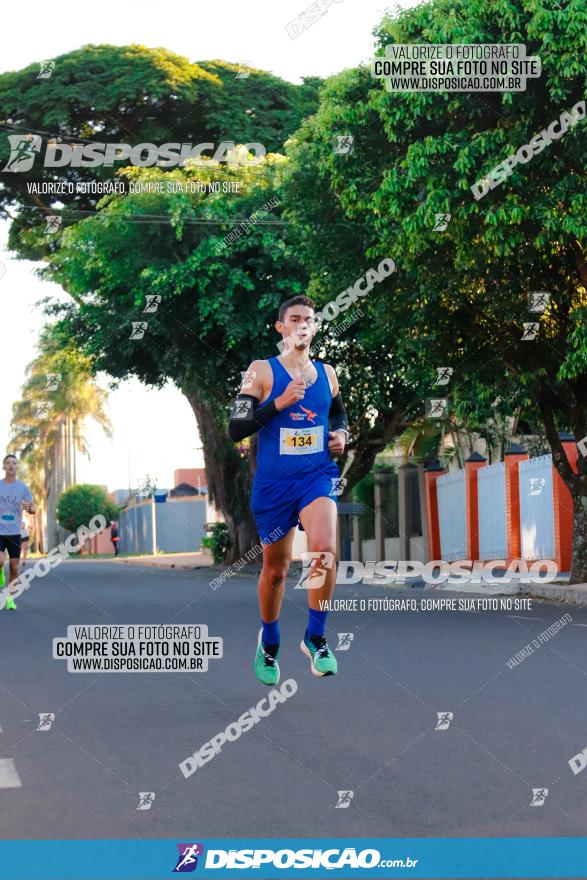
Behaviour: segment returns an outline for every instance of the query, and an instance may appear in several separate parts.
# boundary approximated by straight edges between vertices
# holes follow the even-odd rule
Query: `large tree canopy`
[[[53,59],[55,66],[50,77],[38,79],[40,64],[32,64],[20,71],[0,74],[0,164],[3,170],[10,153],[9,136],[40,135],[44,147],[50,138],[67,144],[106,143],[141,144],[190,143],[195,145],[206,142],[262,143],[268,152],[280,150],[285,140],[316,107],[320,79],[313,77],[296,86],[262,70],[249,69],[239,78],[239,66],[223,61],[196,63],[163,48],[152,49],[142,46],[88,45]],[[30,191],[29,185],[53,182],[66,183],[111,178],[124,163],[116,162],[113,166],[44,168],[38,157],[30,171],[20,173],[0,172],[0,211],[14,219],[10,234],[10,247],[31,258],[55,248],[56,238],[36,240],[39,251],[31,250],[31,238],[24,233],[52,213],[78,220],[94,209],[99,198],[89,193],[46,194]]]
[[[0,209],[12,217],[9,245],[23,256],[47,260],[50,275],[70,292],[75,300],[59,330],[65,340],[75,340],[91,358],[95,371],[103,370],[116,378],[135,375],[148,384],[159,385],[170,379],[186,394],[195,412],[202,437],[212,499],[224,513],[231,528],[235,555],[250,546],[255,534],[247,505],[249,463],[244,450],[235,450],[224,434],[229,402],[238,387],[239,374],[255,356],[274,353],[274,342],[269,343],[268,319],[282,300],[302,290],[303,269],[296,259],[285,225],[256,225],[221,254],[213,244],[276,194],[277,156],[252,167],[203,167],[171,170],[123,168],[125,161],[110,166],[45,168],[38,157],[29,171],[2,171]],[[7,135],[35,135],[67,144],[104,143],[142,144],[260,143],[271,156],[317,106],[319,78],[309,78],[298,87],[266,72],[221,61],[193,63],[164,49],[89,45],[55,59],[51,77],[38,79],[39,65],[0,77],[0,124]],[[180,185],[193,180],[219,183],[220,193],[129,194],[128,183],[163,181]],[[124,183],[125,195],[113,198],[81,193],[43,194],[41,184],[69,185],[110,179]],[[147,317],[149,326],[143,342],[131,337],[133,322]],[[46,235],[45,215],[58,214],[62,225],[55,234]],[[149,294],[161,297],[160,308],[146,316],[142,312]],[[0,159],[9,158],[9,140],[1,138]],[[221,184],[229,182],[241,191],[228,196]]]
[[[120,379],[133,375],[150,385],[160,385],[171,379],[186,396],[196,415],[203,447],[211,499],[223,513],[231,530],[235,558],[255,543],[256,533],[247,507],[251,462],[246,449],[236,449],[225,433],[230,405],[241,383],[241,373],[254,358],[275,355],[277,336],[273,328],[280,302],[304,290],[305,273],[296,256],[287,224],[280,224],[279,179],[283,158],[270,155],[260,167],[222,171],[213,167],[164,173],[146,169],[128,169],[128,175],[145,183],[159,180],[184,186],[192,180],[221,184],[220,192],[172,193],[138,193],[107,198],[96,215],[65,230],[60,248],[50,258],[46,273],[63,284],[74,299],[62,318],[61,331],[92,356],[94,367]],[[218,247],[223,237],[257,211],[256,221],[224,248]],[[223,182],[240,186],[240,192],[229,196],[221,190]],[[147,323],[137,334],[133,325]],[[260,210],[273,199],[272,209]]]
[[[586,521],[587,479],[585,458],[580,458],[578,476],[571,473],[556,430],[570,427],[579,439],[587,435],[587,307],[585,155],[585,122],[579,121],[479,201],[469,187],[586,96],[587,12],[582,2],[536,4],[514,0],[451,2],[435,0],[385,19],[377,33],[379,54],[390,43],[525,43],[528,54],[541,56],[542,77],[530,81],[524,93],[392,93],[363,66],[332,78],[322,90],[319,112],[304,124],[289,149],[293,160],[288,188],[288,211],[304,233],[302,253],[312,275],[312,286],[326,299],[332,289],[341,289],[369,265],[381,257],[392,256],[398,267],[388,286],[374,289],[364,300],[367,315],[357,331],[377,335],[423,415],[425,398],[447,396],[433,386],[437,366],[452,366],[454,373],[447,391],[450,403],[470,412],[499,396],[513,406],[530,399],[540,416],[560,472],[572,494],[575,513],[574,576],[587,579]],[[349,229],[319,246],[308,232],[319,206],[308,190],[311,179],[320,187],[321,209]],[[532,313],[528,306],[528,292],[548,291],[551,299],[542,313]],[[332,150],[333,135],[352,134],[355,152],[344,156]],[[446,231],[434,231],[435,215],[441,213],[452,215]],[[526,323],[540,324],[534,340],[523,339]],[[385,358],[378,365],[388,374]]]

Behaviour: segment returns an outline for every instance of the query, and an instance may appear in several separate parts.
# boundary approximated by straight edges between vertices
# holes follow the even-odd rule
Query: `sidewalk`
[[[206,550],[196,552],[186,553],[158,554],[154,556],[134,556],[114,558],[110,560],[119,564],[128,564],[169,569],[182,570],[190,570],[199,568],[212,567],[213,563],[211,554]]]
[[[587,606],[587,584],[580,584],[570,585],[560,582],[556,582],[545,584],[523,584],[515,582],[502,584],[479,584],[465,583],[457,585],[452,585],[444,583],[438,585],[437,589],[455,592],[489,595],[493,596],[500,595],[522,595],[534,598],[551,600]]]

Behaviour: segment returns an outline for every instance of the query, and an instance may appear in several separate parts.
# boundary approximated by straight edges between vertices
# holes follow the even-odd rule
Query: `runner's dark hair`
[[[297,295],[282,303],[279,309],[279,321],[283,322],[286,312],[290,308],[297,305],[302,305],[310,308],[315,309],[315,304],[312,299],[304,295]]]
[[[18,462],[16,455],[12,454],[6,454],[3,460],[3,465],[5,464],[8,458],[13,458]]]

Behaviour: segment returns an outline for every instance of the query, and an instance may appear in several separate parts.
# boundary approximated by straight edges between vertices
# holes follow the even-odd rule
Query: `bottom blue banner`
[[[65,841],[29,840],[0,842],[0,877],[4,880],[161,880],[181,873],[223,879],[235,877],[266,878],[354,878],[487,878],[587,878],[587,838],[460,839],[456,838],[370,839],[223,839],[201,840],[75,840]]]

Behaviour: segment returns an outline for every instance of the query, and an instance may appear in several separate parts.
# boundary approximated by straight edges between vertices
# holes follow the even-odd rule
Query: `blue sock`
[[[314,635],[324,635],[326,620],[328,612],[326,611],[315,610],[311,608],[308,608],[308,628],[307,626],[306,634],[309,638]]]
[[[280,628],[279,619],[273,622],[268,622],[262,621],[262,641],[267,645],[280,645]]]

